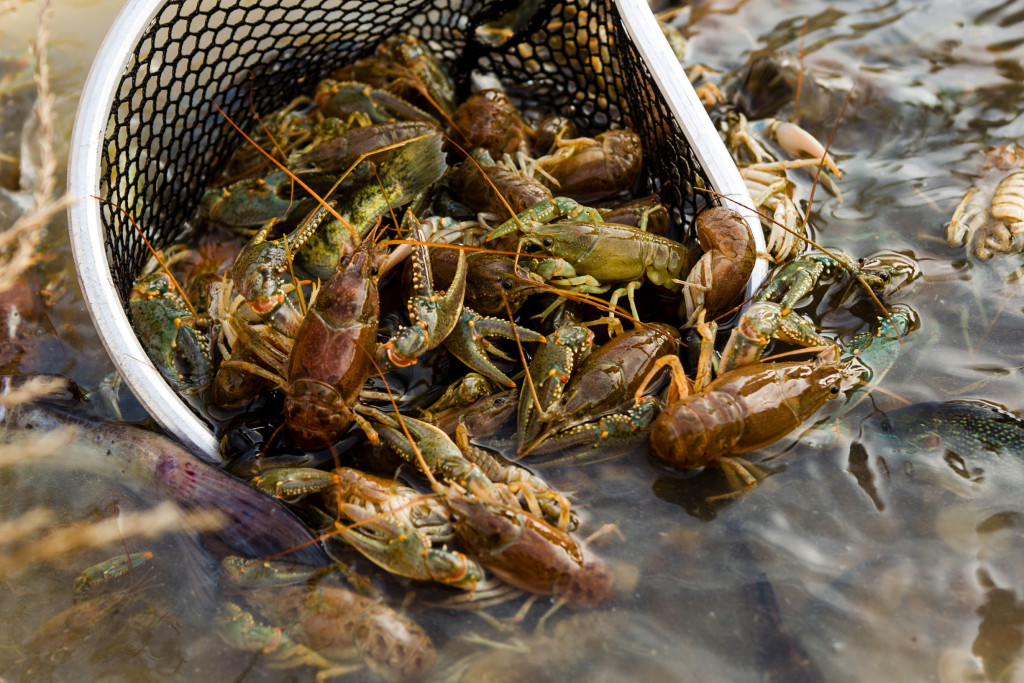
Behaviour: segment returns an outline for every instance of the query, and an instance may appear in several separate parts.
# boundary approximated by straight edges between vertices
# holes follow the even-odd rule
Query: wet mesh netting
[[[455,83],[460,99],[469,94],[472,73],[497,75],[511,95],[539,110],[572,118],[583,134],[596,134],[610,127],[630,127],[642,137],[645,151],[643,190],[658,193],[677,221],[705,202],[693,185],[711,186],[621,23],[615,5],[608,0],[543,2],[529,0],[509,14],[510,3],[497,1],[405,0],[370,2],[363,0],[281,0],[277,2],[245,3],[175,0],[166,3],[140,41],[117,89],[103,144],[102,183],[104,197],[131,214],[154,247],[167,246],[183,231],[203,192],[243,140],[213,105],[217,104],[245,130],[252,126],[255,112],[266,114],[280,108],[331,71],[372,52],[381,41],[396,33],[410,33],[422,39],[440,56]],[[149,250],[125,214],[106,204],[102,209],[114,280],[124,303]]]

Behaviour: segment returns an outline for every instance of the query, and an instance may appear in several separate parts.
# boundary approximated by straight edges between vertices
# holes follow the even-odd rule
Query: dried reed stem
[[[55,124],[55,114],[53,110],[54,98],[50,89],[49,66],[46,56],[49,37],[49,22],[52,11],[51,0],[46,0],[41,8],[37,28],[36,39],[29,44],[36,61],[35,78],[37,93],[37,100],[35,112],[39,126],[39,158],[38,179],[34,194],[33,209],[38,210],[50,203],[56,184],[56,177],[57,160],[53,148]]]
[[[7,14],[12,13],[24,5],[28,4],[28,0],[0,0],[0,18]]]
[[[147,511],[124,514],[98,522],[67,525],[45,531],[53,522],[53,513],[44,509],[31,510],[20,517],[0,524],[0,537],[4,546],[15,545],[22,546],[4,552],[0,557],[0,578],[12,574],[32,564],[42,562],[66,562],[70,554],[121,542],[122,538],[133,537],[150,538],[184,528],[195,531],[208,531],[223,528],[225,517],[218,512],[208,511],[185,513],[175,503],[167,501]],[[43,530],[45,535],[36,537]]]
[[[52,395],[68,385],[68,380],[56,375],[49,376],[45,375],[32,377],[16,387],[8,388],[0,393],[0,408],[8,407],[26,403],[45,396]]]
[[[10,444],[0,445],[0,469],[11,466],[24,463],[61,452],[65,446],[73,442],[79,436],[77,430],[71,426],[54,430],[37,438]],[[0,538],[4,538],[1,531]]]
[[[52,10],[51,1],[47,0],[40,11],[35,40],[29,45],[36,61],[35,76],[37,95],[35,114],[38,124],[38,166],[33,193],[33,206],[8,229],[0,233],[0,291],[7,290],[21,280],[24,273],[35,264],[38,247],[43,231],[54,215],[66,209],[71,202],[65,197],[55,199],[57,159],[54,149],[55,114],[53,108],[54,98],[49,87],[49,69],[45,54],[49,37],[49,20]],[[23,4],[22,0],[0,0],[0,17]]]
[[[35,508],[12,520],[0,522],[0,538],[4,538],[4,544],[11,544],[19,542],[44,530],[54,522],[54,514],[50,510],[42,508]],[[4,562],[4,558],[0,557],[0,562]]]

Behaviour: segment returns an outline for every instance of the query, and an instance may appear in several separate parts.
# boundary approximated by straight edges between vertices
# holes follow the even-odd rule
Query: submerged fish
[[[61,427],[73,427],[77,436],[57,454],[35,461],[32,467],[49,467],[93,472],[116,481],[147,499],[175,501],[183,510],[217,511],[225,516],[224,528],[203,534],[204,541],[234,554],[250,557],[266,557],[282,554],[290,561],[314,566],[327,565],[330,560],[309,529],[279,501],[203,461],[175,442],[162,435],[132,425],[106,422],[87,418],[77,400],[77,389],[69,380],[62,395],[35,402],[0,408],[0,444],[29,444],[31,440]],[[0,381],[5,390],[20,379],[5,375]]]
[[[930,450],[944,449],[962,457],[968,457],[986,452],[1024,457],[1024,421],[1012,414],[989,404],[965,401],[925,402],[890,411],[869,421],[870,425],[880,434],[893,440],[893,445],[903,451]]]
[[[1024,421],[996,406],[980,402],[953,401],[918,403],[873,417],[865,423],[868,438],[873,433],[879,437],[872,442],[883,449],[879,453],[887,471],[893,471],[892,466],[902,462],[901,469],[905,474],[939,486],[962,496],[992,495],[996,486],[1001,490],[1015,490],[1024,484]]]

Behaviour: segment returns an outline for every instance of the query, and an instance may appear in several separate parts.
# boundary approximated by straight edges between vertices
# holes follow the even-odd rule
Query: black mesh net
[[[300,93],[310,91],[322,76],[373,51],[382,40],[396,33],[410,33],[425,41],[441,58],[455,82],[460,99],[468,95],[473,72],[497,75],[511,96],[540,110],[572,118],[583,134],[596,134],[610,127],[629,127],[641,136],[645,152],[642,182],[644,192],[657,192],[677,222],[692,214],[707,200],[694,186],[711,186],[619,19],[616,6],[609,0],[544,1],[527,0],[519,5],[501,1],[419,0],[284,0],[238,5],[220,1],[169,0],[139,42],[117,89],[104,138],[101,175],[103,196],[132,215],[154,248],[166,246],[182,234],[204,191],[243,140],[217,110],[215,104],[244,129],[252,127],[254,111],[264,115],[283,106]],[[114,280],[124,302],[150,251],[124,213],[105,203],[102,208]]]

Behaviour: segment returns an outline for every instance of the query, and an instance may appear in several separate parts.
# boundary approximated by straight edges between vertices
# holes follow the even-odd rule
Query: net
[[[459,101],[472,92],[477,77],[496,77],[522,108],[569,117],[584,135],[595,135],[609,128],[630,128],[640,136],[645,151],[640,192],[656,193],[680,227],[706,203],[716,203],[701,187],[738,195],[740,211],[747,195],[738,173],[658,31],[644,0],[527,0],[517,4],[492,0],[260,0],[137,0],[126,5],[110,31],[93,66],[79,106],[69,162],[69,193],[79,201],[69,210],[72,247],[85,298],[100,335],[121,376],[158,423],[185,443],[215,460],[218,445],[208,424],[189,409],[149,362],[131,326],[126,306],[131,288],[153,249],[172,245],[188,229],[204,190],[216,179],[234,151],[244,142],[217,107],[244,129],[251,129],[256,116],[276,111],[298,95],[311,92],[321,77],[372,52],[384,39],[399,33],[413,34],[438,55],[453,79]],[[756,242],[763,246],[756,216],[744,211]],[[759,261],[747,293],[763,279],[765,265]],[[650,37],[634,43],[638,20]],[[664,49],[665,61],[652,60],[651,48]],[[111,203],[89,200],[91,194]]]
[[[606,2],[528,2],[508,13],[506,2],[462,2],[451,0],[375,2],[284,0],[275,3],[239,4],[175,0],[165,3],[134,50],[115,95],[102,146],[102,196],[131,214],[154,248],[166,247],[182,233],[202,194],[243,140],[213,105],[217,104],[245,130],[252,125],[255,111],[263,115],[281,107],[336,68],[369,54],[386,37],[401,32],[414,34],[438,54],[452,76],[460,100],[469,94],[473,74],[494,73],[509,93],[526,106],[572,118],[583,134],[598,134],[610,126],[631,128],[640,135],[646,150],[660,150],[644,158],[643,192],[657,192],[678,223],[706,200],[693,186],[711,186],[660,92],[650,86],[650,74],[624,30],[614,5]],[[112,205],[101,208],[114,280],[123,304],[150,251],[126,215]]]

